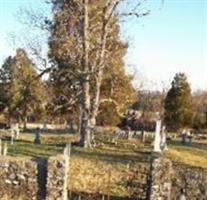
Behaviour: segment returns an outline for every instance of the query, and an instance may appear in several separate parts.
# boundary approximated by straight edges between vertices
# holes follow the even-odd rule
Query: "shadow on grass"
[[[58,128],[60,129],[46,129],[42,130],[42,133],[45,134],[74,134],[78,131],[70,129]],[[28,128],[22,131],[24,132],[21,133],[27,133],[34,134],[36,130],[36,128]]]
[[[19,142],[15,142],[13,145],[9,145],[8,151],[9,155],[14,156],[24,156],[35,157],[47,157],[59,154],[63,152],[63,148],[61,147],[48,145],[42,144],[34,144],[29,142],[25,143],[26,142],[17,141]]]
[[[21,143],[32,144],[32,142],[28,140],[20,139],[16,139],[18,140],[14,140],[14,143]],[[11,143],[11,137],[7,136],[5,136],[1,139],[6,142]]]
[[[130,163],[141,162],[150,162],[151,158],[151,152],[140,147],[138,143],[134,143],[130,141],[124,140],[118,140],[118,144],[114,145],[111,141],[107,140],[110,138],[100,138],[101,142],[104,145],[91,149],[86,149],[79,147],[75,147],[77,146],[72,147],[72,155],[77,156],[83,157],[91,159],[106,161],[112,163],[127,163],[132,162]],[[14,141],[14,145],[10,145],[11,138],[8,136],[4,136],[3,141],[8,141],[8,151],[9,155],[16,156],[44,157],[55,155],[62,153],[65,146],[67,142],[70,142],[75,139],[74,135],[69,136],[67,135],[60,135],[56,134],[51,136],[44,133],[41,138],[41,144],[33,144],[33,138],[29,137],[26,135],[18,140]]]
[[[73,147],[71,154],[74,155],[80,156],[86,158],[90,158],[98,160],[106,161],[112,163],[117,163],[117,162],[125,164],[128,163],[145,162],[143,163],[150,162],[151,158],[151,152],[149,152],[137,151],[136,153],[128,152],[119,152],[115,150],[116,151],[107,151],[103,149],[99,149],[87,150],[76,147],[74,149]]]
[[[195,141],[189,144],[184,144],[180,142],[182,141],[171,141],[167,143],[170,143],[168,144],[176,147],[187,148],[194,148],[202,150],[206,150],[207,152],[207,144],[196,142]]]
[[[71,200],[83,199],[84,200],[101,200],[105,199],[110,200],[143,200],[145,199],[131,197],[123,196],[124,197],[120,196],[109,195],[103,194],[99,194],[99,193],[97,194],[93,193],[91,194],[83,192],[76,192],[68,191],[68,198]]]
[[[43,136],[40,140],[41,140],[41,145],[47,146],[60,147],[64,148],[65,147],[67,143],[67,139],[61,136],[56,137],[52,138],[47,138]],[[23,144],[27,145],[28,144],[32,145],[34,144],[33,139],[34,141],[33,137],[32,140],[28,140],[20,138],[21,139],[14,140],[15,145],[16,144],[20,144],[23,145]],[[4,136],[3,138],[2,136],[2,141],[6,142],[11,143],[11,137],[9,136]]]

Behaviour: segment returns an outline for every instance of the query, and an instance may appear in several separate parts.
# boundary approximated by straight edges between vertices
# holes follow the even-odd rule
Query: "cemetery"
[[[162,133],[161,122],[159,119],[156,124],[156,128],[154,132],[148,132],[146,141],[142,142],[141,133],[130,138],[119,135],[112,128],[106,129],[99,127],[95,135],[96,141],[96,147],[88,149],[82,149],[81,147],[66,145],[78,140],[79,134],[61,132],[57,134],[42,131],[40,134],[40,129],[33,129],[32,133],[20,132],[18,139],[12,140],[13,131],[1,130],[1,154],[0,161],[1,175],[0,197],[10,199],[14,198],[18,199],[74,199],[78,198],[85,199],[152,199],[165,198],[169,199],[176,198],[182,189],[186,190],[187,197],[192,197],[205,199],[207,190],[206,186],[207,174],[207,150],[206,143],[199,144],[199,141],[193,141],[188,144],[183,144],[182,137],[165,143],[166,148],[162,148]],[[4,190],[10,190],[9,194]],[[36,142],[38,136],[38,144]]]
[[[121,0],[0,0],[0,135],[0,200],[207,200],[207,67],[207,37],[207,1]]]

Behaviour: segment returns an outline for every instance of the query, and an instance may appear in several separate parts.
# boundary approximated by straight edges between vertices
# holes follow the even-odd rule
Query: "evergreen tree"
[[[37,112],[39,116],[43,110],[45,98],[44,93],[44,89],[43,84],[38,75],[35,69],[35,66],[28,57],[26,52],[22,49],[17,49],[15,57],[9,57],[4,63],[0,72],[0,78],[2,86],[4,89],[4,95],[6,102],[4,105],[7,110],[10,119],[13,118],[20,122],[22,120],[24,124],[24,128],[26,128],[27,120],[28,116]]]
[[[8,100],[9,84],[7,84],[11,82],[11,67],[10,67],[12,62],[12,58],[11,56],[7,58],[4,62],[1,68],[0,69],[0,110],[1,112],[5,111],[5,109],[7,108],[8,102]]]
[[[192,124],[193,128],[198,129],[206,128],[207,126],[207,91],[196,91],[193,95],[193,101],[192,99],[193,105],[193,115]]]
[[[120,40],[120,29],[117,16],[115,11],[117,6],[121,1],[116,1],[112,0],[108,1],[86,1],[53,1],[54,9],[54,20],[51,27],[51,35],[49,43],[50,49],[49,55],[55,66],[55,74],[64,82],[64,86],[68,92],[68,96],[72,96],[71,90],[77,90],[77,102],[79,105],[81,112],[81,123],[80,136],[81,134],[80,144],[86,146],[90,146],[91,131],[95,125],[99,107],[108,101],[111,104],[115,105],[114,107],[119,109],[120,102],[124,105],[124,101],[128,103],[133,95],[128,94],[133,91],[131,83],[125,85],[127,89],[125,96],[117,84],[116,91],[114,85],[117,83],[115,74],[119,72],[122,73],[123,80],[119,79],[119,83],[125,83],[127,79],[130,83],[130,78],[125,75],[123,58],[128,45]],[[107,87],[104,86],[104,80],[109,82],[105,83],[113,92],[114,95],[117,91],[120,94],[118,98],[114,96],[106,96],[103,91],[103,87],[107,92]],[[109,72],[110,76],[106,74]]]
[[[164,120],[166,124],[168,127],[176,130],[183,127],[192,125],[191,124],[192,114],[192,104],[191,89],[186,76],[184,73],[177,73],[174,78],[174,79],[171,84],[171,87],[167,94],[165,101],[165,113]]]

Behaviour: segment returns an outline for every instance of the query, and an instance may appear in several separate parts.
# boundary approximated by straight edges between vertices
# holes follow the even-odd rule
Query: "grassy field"
[[[207,168],[207,143],[195,141],[190,145],[184,145],[179,141],[173,141],[168,145],[169,149],[169,150],[165,152],[165,155],[173,161],[191,166],[201,167],[203,168]]]
[[[144,144],[137,139],[128,140],[126,139],[118,139],[116,146],[113,142],[111,134],[99,134],[96,139],[97,143],[97,147],[92,149],[85,149],[78,147],[72,147],[71,154],[70,170],[69,185],[69,189],[74,191],[95,192],[120,196],[129,196],[130,192],[128,188],[125,187],[123,180],[127,178],[133,170],[135,170],[138,163],[149,163],[152,156],[151,152],[152,146],[150,143]],[[30,133],[21,133],[19,140],[15,141],[13,145],[10,145],[10,138],[5,136],[1,138],[3,143],[7,142],[8,146],[8,154],[12,156],[46,157],[62,153],[66,143],[76,141],[79,139],[77,134],[60,134],[51,133],[42,134],[41,139],[41,145],[33,144],[34,134]],[[198,143],[194,142],[189,146],[183,145],[178,141],[171,141],[168,145],[168,150],[164,154],[174,162],[182,163],[187,165],[207,168],[207,143]]]
[[[99,135],[96,140],[97,142],[97,147],[92,149],[84,149],[80,147],[73,146],[71,150],[70,170],[69,185],[69,189],[73,191],[82,191],[90,193],[99,193],[120,196],[130,196],[130,191],[125,185],[125,179],[135,170],[138,163],[150,163],[151,157],[150,146],[141,144],[138,140],[134,139],[129,141],[125,139],[118,139],[116,146],[112,141],[112,137],[107,135]],[[41,139],[41,145],[33,144],[34,134],[30,133],[21,133],[18,141],[15,141],[13,145],[10,145],[10,137],[2,137],[2,143],[7,142],[8,148],[8,155],[13,156],[46,157],[62,153],[66,143],[76,141],[79,139],[78,134],[42,134]]]

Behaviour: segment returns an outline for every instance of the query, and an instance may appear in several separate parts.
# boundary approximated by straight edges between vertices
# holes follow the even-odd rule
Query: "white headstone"
[[[64,152],[62,153],[66,156],[70,157],[71,147],[71,143],[67,143],[65,149],[64,147]]]
[[[154,152],[161,152],[160,144],[161,140],[160,134],[161,128],[161,120],[157,120],[159,121],[156,121],[156,129],[155,133],[154,146]]]
[[[8,147],[7,149],[7,143],[4,144],[3,152],[3,156],[6,156],[7,154]]]

